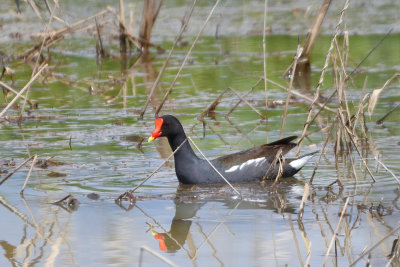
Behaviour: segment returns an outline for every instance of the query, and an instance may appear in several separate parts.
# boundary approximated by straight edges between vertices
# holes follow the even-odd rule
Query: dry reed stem
[[[369,174],[374,182],[376,182],[376,180],[374,176],[368,166],[367,163],[362,155],[362,154],[359,149],[355,141],[354,140],[352,133],[348,127],[346,126],[344,121],[342,121],[343,127],[343,128],[347,133],[349,135],[347,135],[350,139],[350,140],[357,152],[360,157],[360,158],[366,169]]]
[[[385,240],[393,234],[400,230],[400,226],[397,227],[391,231],[385,236],[377,242],[370,248],[366,250],[363,251],[359,257],[348,266],[350,267],[355,266],[357,262],[363,258],[364,256],[368,254],[378,246]]]
[[[283,149],[279,149],[275,156],[275,158],[272,162],[264,175],[261,180],[261,182],[265,182],[264,181],[269,179],[267,178],[270,171],[274,171],[278,162],[278,160],[280,164],[281,162],[280,158],[283,157],[282,150]],[[281,166],[279,166],[279,168],[277,176],[276,175],[275,180],[273,186],[275,186],[275,185],[278,180],[279,175],[279,171],[281,168]]]
[[[39,18],[41,20],[43,19],[35,2],[36,1],[31,0],[27,0],[27,1],[36,14]]]
[[[400,181],[394,173],[389,169],[380,161],[379,160],[376,156],[374,157],[377,162],[382,166],[384,167],[386,171],[387,171],[394,177],[396,181],[400,184]]]
[[[302,63],[309,62],[309,58],[311,51],[312,47],[314,44],[320,29],[330,5],[331,1],[332,0],[325,0],[321,5],[310,31],[308,34],[303,46],[302,52],[298,57]],[[290,72],[292,76],[296,76],[295,68],[293,67],[298,63],[292,62],[290,66],[287,69],[284,74],[284,76],[287,76]]]
[[[155,89],[159,83],[164,72],[173,53],[178,43],[182,36],[182,35],[186,28],[188,24],[192,14],[197,1],[198,0],[194,0],[188,15],[184,17],[184,22],[181,27],[180,31],[177,36],[173,45],[169,52],[169,53],[160,70],[155,81],[154,81],[150,91],[149,95],[143,108],[140,113],[139,118],[141,120],[142,120],[145,112],[155,91]]]
[[[0,86],[4,87],[7,90],[11,92],[16,95],[18,95],[18,92],[11,87],[4,83],[5,82],[0,81]],[[27,101],[30,105],[31,107],[35,107],[35,103],[34,103],[24,96],[22,95],[21,97]]]
[[[24,183],[20,192],[21,195],[23,195],[24,190],[30,177],[34,166],[37,159],[37,154],[35,154],[32,161],[31,166],[27,175]]]
[[[95,19],[95,23],[97,36],[98,40],[97,44],[98,44],[98,49],[97,49],[96,50],[97,54],[97,58],[103,59],[105,56],[105,50],[103,46],[102,38],[101,37],[100,28],[96,17]],[[96,49],[97,47],[96,45]]]
[[[326,139],[322,148],[321,153],[320,151],[319,156],[314,168],[313,172],[309,181],[310,185],[313,183],[313,180],[315,176],[317,170],[319,166],[319,164],[325,151],[326,146],[328,143],[331,135],[332,135],[334,127],[334,125],[331,125],[331,130]]]
[[[160,1],[157,7],[155,5],[155,0],[145,0],[143,8],[141,26],[139,35],[140,39],[146,41],[141,43],[141,49],[144,49],[144,52],[147,53],[149,45],[152,29],[159,12],[162,4],[164,0],[160,0]]]
[[[285,162],[285,158],[282,152],[282,150],[279,150],[276,156],[277,161],[279,164],[279,166],[277,174],[274,181],[273,186],[274,186],[278,183],[279,183],[281,178],[282,178],[283,173],[283,169]]]
[[[241,99],[243,99],[253,91],[260,83],[263,79],[264,78],[260,78],[252,88],[251,86],[251,89],[244,94],[238,101],[230,110],[225,116],[226,117],[228,117],[237,107],[242,101],[243,103],[243,100]]]
[[[342,49],[345,53],[341,54],[336,38],[334,41],[337,55],[338,55],[340,62],[340,68],[338,68],[337,63],[337,56],[334,55],[332,61],[334,73],[334,77],[338,98],[338,109],[337,116],[340,120],[342,128],[337,127],[336,152],[336,159],[338,155],[338,143],[344,140],[346,145],[354,176],[357,181],[357,174],[355,168],[354,160],[352,154],[352,148],[347,139],[350,138],[355,147],[358,143],[352,139],[358,138],[352,130],[352,132],[348,130],[347,124],[345,119],[343,107],[343,101],[345,104],[345,110],[350,127],[351,125],[351,117],[345,90],[346,80],[347,75],[346,72],[346,66],[348,55],[348,49],[344,48]],[[348,47],[348,36],[349,35],[345,34],[345,41],[342,45]],[[358,147],[355,148],[359,151]],[[339,133],[343,132],[343,134]],[[362,155],[359,156],[362,157]]]
[[[127,45],[125,31],[125,15],[124,2],[123,0],[119,0],[119,7],[120,11],[119,18],[119,37],[120,51],[120,55],[121,71],[123,71],[126,69],[127,59]]]
[[[41,73],[48,65],[49,64],[45,64],[41,66],[37,72],[22,89],[18,93],[8,105],[4,108],[0,114],[0,118],[3,117],[6,112],[18,99],[24,92],[24,91],[28,89],[31,85],[37,78]]]
[[[298,220],[302,220],[303,215],[304,211],[305,201],[306,203],[309,193],[309,184],[307,183],[305,183],[304,188],[304,194],[303,192],[302,200],[300,204],[298,216]]]
[[[337,225],[334,232],[333,231],[332,237],[330,242],[326,253],[324,258],[322,266],[325,266],[328,259],[329,254],[332,246],[337,237],[336,236],[338,232],[339,228],[341,224],[342,219],[344,215],[349,201],[349,197],[347,197],[343,208]]]
[[[367,54],[357,65],[347,77],[347,79],[349,79],[351,75],[355,73],[365,60],[377,49],[380,45],[389,35],[393,30],[394,28],[392,27],[379,41]]]
[[[303,266],[306,267],[308,267],[311,257],[312,252],[311,250],[312,244],[308,237],[307,236],[304,226],[301,220],[297,220],[299,227],[300,232],[307,251],[307,256],[306,261]]]
[[[298,259],[299,259],[300,266],[306,266],[303,262],[301,255],[299,244],[298,239],[297,241],[296,233],[294,228],[293,221],[290,213],[288,219],[289,222],[292,234],[296,249]]]
[[[313,120],[311,120],[313,107],[316,101],[318,100],[320,87],[322,86],[324,79],[325,73],[329,65],[329,60],[334,47],[334,43],[339,33],[339,29],[343,22],[343,18],[345,12],[349,6],[349,4],[350,0],[346,0],[346,1],[343,8],[340,13],[340,17],[338,22],[335,28],[335,32],[334,33],[331,41],[330,46],[326,55],[325,62],[323,68],[322,67],[320,78],[316,88],[315,96],[313,101],[310,106],[309,111],[308,117],[304,126],[303,131],[298,143],[298,149],[296,154],[299,155],[302,143],[305,137],[307,131],[309,127]]]
[[[109,7],[107,7],[107,9],[101,11],[89,17],[76,22],[71,25],[70,25],[58,30],[54,30],[49,32],[42,32],[34,35],[34,37],[44,37],[49,36],[53,38],[56,36],[58,36],[62,35],[66,33],[70,33],[76,31],[78,27],[93,19],[104,15],[108,13],[115,12],[113,8]]]
[[[296,96],[301,98],[311,103],[313,103],[314,100],[311,98],[305,95],[300,93],[295,90],[291,90],[291,93]],[[320,102],[314,102],[314,104],[321,108],[321,109],[329,111],[336,114],[336,111],[326,106],[326,102],[325,104],[321,104]],[[287,88],[276,82],[272,80],[268,79],[267,78],[268,82],[269,82],[284,90],[288,91],[288,88]],[[263,79],[262,77],[261,79]]]
[[[234,208],[230,209],[229,213],[223,216],[222,219],[207,236],[202,242],[196,249],[195,253],[192,258],[192,260],[194,260],[196,259],[198,255],[198,251],[204,246],[204,244],[208,243],[209,240],[212,236],[219,228],[220,226],[224,224],[225,220],[225,218],[229,216],[238,208],[242,201],[243,200],[239,200],[235,206]]]
[[[7,180],[22,167],[35,156],[32,156],[27,159],[17,167],[2,180],[0,182],[0,186]]]
[[[213,112],[216,108],[217,106],[222,100],[223,95],[230,89],[228,88],[227,88],[207,107],[204,111],[199,114],[198,119],[199,120],[201,120],[205,117],[203,116],[208,116],[210,112]]]
[[[109,6],[108,8],[94,15],[79,21],[69,26],[67,26],[59,30],[49,31],[46,28],[46,31],[35,35],[35,37],[42,37],[44,38],[42,42],[29,49],[22,53],[19,57],[22,58],[27,58],[29,59],[33,57],[35,52],[40,49],[46,48],[53,44],[57,41],[61,39],[64,34],[69,33],[76,31],[78,27],[87,22],[93,19],[106,14],[113,11]],[[52,18],[56,7],[53,10],[52,15],[47,26],[48,27]]]
[[[397,104],[396,106],[387,113],[380,119],[375,123],[379,125],[383,124],[384,120],[393,112],[398,108],[400,107],[400,104]]]
[[[241,96],[240,95],[237,91],[230,87],[228,88],[240,99],[244,102],[254,111],[259,115],[261,119],[265,119],[265,118],[254,106]]]
[[[300,56],[302,52],[302,49],[299,44],[297,50],[293,63],[292,68],[292,74],[290,78],[289,89],[288,87],[284,111],[281,127],[280,132],[280,138],[284,137],[283,136],[286,120],[287,116],[288,108],[289,101],[291,96],[291,92],[293,87],[293,83],[296,71],[297,63]]]
[[[266,45],[266,38],[267,12],[268,1],[266,0],[264,2],[264,11],[263,30],[263,37],[262,41],[263,53],[263,59],[264,83],[265,99],[266,117],[269,117],[267,116],[268,112],[268,89],[267,76],[267,72]]]
[[[120,195],[116,200],[116,201],[121,202],[121,201],[126,194],[130,195],[133,193],[148,180],[174,155],[187,141],[187,139],[186,139],[167,157],[148,177],[147,177],[140,183],[134,188]]]
[[[25,224],[30,226],[35,229],[39,236],[43,237],[43,235],[41,235],[39,229],[31,222],[29,220],[28,216],[20,211],[19,210],[18,208],[14,206],[9,203],[0,195],[0,204],[4,206],[5,208],[19,217]],[[51,244],[51,240],[47,238],[46,237],[46,241],[49,241]]]
[[[218,174],[239,196],[242,196],[240,192],[223,176],[215,167],[202,152],[199,148],[189,136],[187,137],[190,141],[195,147],[203,157],[208,163]]]
[[[391,78],[387,80],[381,88],[373,90],[373,91],[370,98],[368,107],[368,111],[370,118],[371,118],[376,104],[378,100],[379,96],[382,92],[395,78],[400,77],[400,73],[395,73]]]
[[[301,54],[301,58],[306,57],[308,58],[311,52],[312,47],[315,42],[317,36],[319,32],[319,30],[323,22],[330,5],[331,1],[332,0],[325,0],[321,5],[316,18],[309,34],[303,46],[303,50]]]
[[[357,133],[355,132],[357,123],[359,121],[360,115],[364,113],[365,106],[364,104],[369,97],[369,94],[366,94],[362,100],[360,100],[358,109],[354,117],[355,117],[355,119],[352,130],[353,135],[354,135]],[[364,136],[366,136],[365,130],[362,123],[360,122],[361,129],[364,131]]]
[[[215,4],[214,5],[209,13],[202,26],[194,40],[181,65],[175,77],[168,90],[165,94],[160,104],[157,108],[155,113],[155,117],[158,117],[158,115],[164,104],[166,100],[171,93],[174,86],[188,59],[191,54],[193,49],[201,35],[209,21],[213,13],[220,1],[221,0],[216,0]]]
[[[145,216],[153,221],[153,223],[157,225],[171,240],[173,240],[176,245],[181,249],[185,250],[188,255],[189,255],[190,252],[186,249],[188,248],[183,247],[176,238],[174,238],[170,232],[166,229],[156,220],[150,215],[141,208],[140,207],[137,203],[135,203],[135,207]],[[151,224],[146,222],[150,229],[148,230],[151,230],[155,227]]]

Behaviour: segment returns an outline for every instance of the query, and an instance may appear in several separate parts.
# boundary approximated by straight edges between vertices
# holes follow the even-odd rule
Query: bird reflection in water
[[[272,182],[268,183],[263,186],[258,183],[236,184],[235,186],[242,194],[241,198],[234,193],[228,185],[207,185],[195,186],[181,185],[178,189],[174,200],[175,208],[175,213],[170,225],[170,231],[159,232],[155,230],[156,226],[148,223],[149,227],[149,231],[158,242],[160,250],[170,253],[175,253],[184,246],[190,232],[189,231],[194,220],[193,219],[201,208],[208,203],[221,203],[229,210],[229,214],[223,218],[219,218],[220,224],[223,224],[226,218],[237,209],[263,209],[270,210],[283,215],[296,213],[300,203],[303,191],[303,185],[299,180],[288,178],[283,183],[273,186]]]

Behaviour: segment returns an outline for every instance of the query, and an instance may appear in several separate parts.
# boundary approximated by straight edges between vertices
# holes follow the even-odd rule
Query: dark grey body
[[[214,167],[231,183],[242,182],[260,181],[266,175],[265,179],[275,179],[278,173],[280,163],[276,163],[274,167],[270,167],[275,159],[277,153],[281,148],[284,155],[297,144],[289,142],[297,137],[289,137],[273,143],[252,148],[247,150],[210,160]],[[223,179],[206,160],[199,158],[195,153],[187,140],[184,145],[174,154],[175,164],[175,169],[178,180],[182,183],[187,184],[216,183],[224,183]],[[290,177],[297,173],[300,169],[296,169],[290,166],[289,163],[299,158],[287,158],[284,165],[282,177]],[[185,140],[186,136],[184,138],[180,138],[173,140],[169,140],[172,149],[174,150]],[[233,167],[234,171],[227,172]],[[258,161],[253,163],[254,159],[258,159]],[[253,164],[244,164],[248,162]],[[308,156],[309,154],[303,156]]]
[[[275,163],[271,168],[271,165],[275,162],[276,155],[280,152],[284,155],[298,144],[292,142],[297,136],[291,136],[272,143],[259,146],[246,150],[214,159],[210,161],[216,169],[231,183],[258,181],[263,179],[275,179],[278,173],[279,167],[279,163]],[[183,128],[179,121],[174,116],[166,115],[161,117],[163,121],[161,129],[161,136],[167,137],[173,152],[184,142],[183,146],[174,154],[175,164],[175,169],[178,180],[182,183],[187,184],[216,183],[224,183],[223,179],[206,160],[199,158],[194,152],[186,138]],[[300,170],[308,160],[315,152],[296,158],[286,158],[283,167],[282,177],[288,177],[292,176]]]

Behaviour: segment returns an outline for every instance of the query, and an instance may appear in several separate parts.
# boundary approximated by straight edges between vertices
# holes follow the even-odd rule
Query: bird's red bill
[[[155,128],[151,136],[152,137],[149,137],[148,141],[150,142],[157,138],[161,136],[162,132],[161,133],[161,128],[163,123],[163,119],[161,118],[157,118],[155,121]]]

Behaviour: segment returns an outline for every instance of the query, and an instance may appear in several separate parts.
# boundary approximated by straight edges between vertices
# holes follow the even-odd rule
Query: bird
[[[231,183],[241,183],[258,181],[275,179],[279,173],[280,161],[276,159],[279,154],[284,155],[297,145],[297,143],[292,142],[298,136],[290,136],[271,143],[260,145],[249,149],[219,157],[208,161],[197,156],[193,150],[188,140],[183,127],[179,120],[174,115],[165,115],[155,119],[155,128],[148,140],[149,143],[160,137],[166,137],[173,152],[178,148],[174,155],[174,162],[176,175],[180,183],[185,184],[201,184],[224,183],[222,176]],[[315,151],[298,157],[290,158],[286,158],[282,161],[281,176],[282,178],[294,176],[318,151]]]

